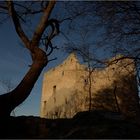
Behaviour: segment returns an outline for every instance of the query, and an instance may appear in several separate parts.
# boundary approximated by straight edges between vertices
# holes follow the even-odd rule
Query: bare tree
[[[33,62],[30,66],[30,68],[26,75],[25,75],[23,79],[15,89],[8,93],[4,94],[0,96],[0,116],[9,116],[10,112],[17,106],[20,104],[27,98],[31,91],[40,74],[43,69],[48,63],[49,62],[56,59],[57,58],[51,59],[48,58],[52,53],[54,49],[58,49],[57,46],[54,46],[52,40],[53,42],[54,37],[60,33],[61,33],[60,30],[59,26],[66,21],[71,21],[78,16],[81,15],[81,11],[79,14],[75,13],[71,15],[68,12],[66,15],[64,11],[62,15],[62,18],[60,18],[62,11],[58,12],[56,14],[59,19],[59,21],[54,14],[52,14],[53,11],[56,4],[56,0],[52,1],[21,1],[23,2],[17,1],[1,1],[0,4],[0,23],[2,23],[10,17],[14,25],[15,29],[16,32],[21,40],[23,45],[28,49]],[[39,20],[31,20],[34,19],[37,14],[37,19],[40,15],[40,19],[36,27],[35,23]],[[62,6],[62,3],[58,2],[58,5],[60,5],[64,8],[60,9],[66,11],[64,6]],[[32,26],[34,28],[31,28],[31,24]]]
[[[83,30],[83,26],[84,27],[88,28],[89,31],[92,31],[93,39],[93,40],[96,39],[96,44],[94,47],[101,47],[105,48],[107,53],[108,52],[112,53],[115,55],[119,53],[124,54],[124,56],[126,56],[139,60],[139,56],[140,30],[140,2],[138,1],[116,1],[108,2],[103,1],[99,1],[95,2],[83,2],[79,3],[79,7],[78,11],[77,8],[76,3],[70,11],[73,13],[82,13],[82,7],[84,10],[85,14],[83,14],[81,20],[80,18],[79,21],[78,26],[72,26],[74,30],[80,29]],[[98,38],[97,38],[93,35],[98,34],[99,34]],[[83,17],[84,20],[82,20]],[[86,22],[83,21],[86,20]]]
[[[140,6],[140,2],[138,1],[128,1],[124,2],[120,1],[107,2],[103,1],[99,1],[95,2],[81,2],[78,4],[73,5],[73,7],[69,10],[67,11],[72,14],[77,13],[86,13],[81,15],[78,23],[75,23],[78,25],[71,25],[71,32],[76,30],[80,30],[83,31],[85,27],[91,32],[90,36],[93,36],[91,40],[94,40],[94,46],[95,50],[100,48],[99,52],[104,50],[104,54],[106,54],[112,56],[119,54],[123,54],[125,56],[121,59],[129,58],[128,57],[135,60],[137,64],[139,64],[140,56],[139,50],[140,36]],[[100,34],[99,35],[97,39],[96,34]],[[79,8],[77,11],[77,6],[79,6]],[[87,37],[86,40],[90,40]],[[73,4],[72,1],[71,4]],[[82,11],[84,8],[83,12]],[[96,57],[95,53],[94,54]]]
[[[134,60],[133,62],[135,63],[136,69],[135,68],[137,78],[138,85],[139,87],[139,78],[140,72],[139,74],[140,66],[140,46],[139,48],[140,42],[140,2],[138,1],[131,1],[121,2],[114,1],[116,2],[107,2],[109,3],[103,2],[98,2],[96,6],[96,11],[95,15],[99,17],[98,23],[99,21],[100,25],[104,26],[104,34],[102,39],[100,43],[101,46],[106,48],[108,50],[115,55],[117,54],[121,54],[124,56],[120,58],[113,61],[115,62],[115,63],[123,59],[130,59]],[[134,96],[136,97],[137,104],[139,104],[139,95]]]
[[[107,56],[108,58],[112,56],[112,57],[117,55],[121,53],[122,57],[117,58],[112,61],[108,63],[110,65],[124,59],[130,59],[134,60],[133,63],[135,63],[136,69],[134,70],[138,79],[138,84],[139,82],[140,58],[139,48],[140,32],[140,15],[140,2],[138,1],[132,1],[120,2],[122,1],[106,2],[99,1],[97,2],[91,2],[91,5],[87,7],[85,6],[89,5],[89,3],[83,2],[81,7],[84,6],[86,7],[86,15],[85,22],[80,19],[81,22],[79,22],[78,26],[75,26],[74,30],[80,29],[82,32],[83,28],[84,27],[80,24],[84,25],[86,23],[86,25],[90,31],[93,30],[91,34],[93,35],[93,40],[96,38],[96,41],[94,41],[94,45],[92,45],[93,50],[92,55],[97,62],[100,62],[98,58],[95,54],[95,53],[98,48],[98,54],[103,55],[102,59],[103,61],[101,62],[107,62],[105,58]],[[73,46],[73,51],[82,51],[83,47],[78,47],[75,45],[70,45]],[[137,95],[134,95],[137,103],[137,109],[135,110],[139,110],[139,96],[137,92]],[[89,48],[87,46],[83,52],[89,53],[88,52]],[[76,11],[76,7],[72,7],[74,12],[78,12],[81,10]],[[90,43],[87,41],[89,37],[85,37],[87,42],[83,45]],[[98,39],[94,36],[95,34],[99,34]]]
[[[54,1],[32,1],[28,2],[10,1],[0,1],[0,18],[1,22],[5,21],[7,18],[11,17],[13,23],[16,31],[19,37],[24,45],[29,51],[33,62],[29,70],[23,79],[15,89],[8,93],[0,96],[0,116],[8,116],[13,109],[20,104],[27,98],[31,91],[42,70],[49,62],[48,57],[57,47],[52,45],[52,41],[55,36],[59,33],[59,24],[65,21],[70,21],[70,29],[73,29],[74,25],[75,25],[75,28],[81,27],[87,25],[88,29],[92,30],[95,26],[98,31],[99,28],[102,35],[100,38],[101,42],[97,42],[96,46],[102,46],[103,43],[106,50],[116,54],[121,53],[126,56],[121,59],[130,58],[136,60],[137,67],[139,64],[139,58],[140,54],[139,43],[139,29],[139,24],[140,2],[82,2],[78,3],[70,2],[66,3],[65,7],[68,11],[65,17],[58,21],[56,18],[51,18],[51,14],[56,2]],[[39,22],[37,26],[30,33],[26,31],[26,27],[27,21],[31,21],[31,18],[36,14],[41,17]],[[77,22],[71,22],[73,18],[79,17],[79,14],[81,18],[76,19],[78,24],[75,24]],[[84,19],[86,16],[86,22],[81,22],[82,18]],[[99,62],[94,55],[94,62]],[[85,47],[84,46],[84,50],[87,49],[87,53],[90,50]],[[128,47],[128,45],[133,45],[133,47]],[[91,63],[87,64],[90,68]],[[44,49],[40,48],[44,45]],[[117,44],[115,39],[118,39]],[[109,43],[106,41],[109,39]],[[87,57],[89,61],[91,59]],[[87,46],[86,42],[84,45]],[[126,42],[129,41],[129,43]]]
[[[17,87],[13,90],[5,94],[1,95],[0,96],[0,116],[9,116],[12,110],[20,104],[27,98],[31,91],[40,74],[43,69],[48,63],[49,62],[48,57],[52,52],[54,50],[54,46],[53,46],[51,41],[59,32],[59,25],[56,19],[51,19],[50,16],[56,2],[55,1],[51,1],[31,2],[26,2],[28,3],[23,2],[7,1],[8,2],[2,1],[0,4],[1,13],[6,14],[11,17],[13,23],[16,31],[19,37],[23,43],[24,45],[29,51],[33,62],[29,70]],[[37,26],[33,32],[31,39],[27,36],[25,31],[22,25],[21,26],[21,22],[25,22],[24,20],[27,14],[28,15],[32,15],[38,13],[42,13],[42,15],[40,20]],[[42,37],[43,36],[45,31],[47,27],[51,27],[51,32],[50,30],[49,34],[44,37],[44,40],[42,40]],[[43,50],[39,47],[40,43],[41,39],[43,42],[45,46],[45,50]],[[38,4],[40,9],[29,9],[31,8],[33,4]],[[21,8],[23,9],[25,10],[21,10]]]
[[[78,42],[74,42],[72,41],[67,44],[66,45],[64,49],[69,53],[74,52],[80,57],[81,57],[83,62],[86,66],[87,68],[84,70],[88,73],[86,78],[84,77],[85,82],[87,87],[88,87],[87,94],[88,92],[88,97],[89,101],[88,110],[91,111],[92,103],[92,95],[93,91],[91,91],[95,89],[92,88],[93,82],[93,78],[92,73],[94,72],[95,68],[99,67],[103,67],[105,63],[104,62],[103,60],[97,59],[95,55],[94,54],[94,47],[92,43],[88,39],[91,34],[90,33],[90,29],[89,31],[86,27],[81,30],[77,31],[76,31],[80,37],[78,38],[80,38]]]

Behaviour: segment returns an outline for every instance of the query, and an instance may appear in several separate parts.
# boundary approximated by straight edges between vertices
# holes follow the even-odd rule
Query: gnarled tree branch
[[[30,44],[30,42],[28,38],[24,32],[22,28],[19,20],[16,12],[14,8],[13,2],[11,1],[7,1],[8,9],[9,13],[12,18],[16,31],[19,36],[27,48],[31,51]]]
[[[54,1],[50,1],[48,5],[44,11],[44,13],[35,31],[32,38],[32,44],[33,46],[36,45],[34,46],[38,45],[40,40],[43,33],[46,28],[47,25],[48,27],[48,20],[51,12],[56,2]]]

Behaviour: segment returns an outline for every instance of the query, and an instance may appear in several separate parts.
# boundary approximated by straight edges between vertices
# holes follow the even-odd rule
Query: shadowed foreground
[[[140,138],[140,125],[137,124],[129,120],[125,120],[120,114],[114,112],[102,111],[95,111],[91,112],[81,112],[77,114],[71,119],[44,119],[37,117],[30,116],[28,117],[24,116],[16,117],[12,117],[8,118],[0,119],[0,138]]]

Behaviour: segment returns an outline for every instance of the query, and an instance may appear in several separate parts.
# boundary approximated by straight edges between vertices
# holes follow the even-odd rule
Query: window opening
[[[64,70],[62,73],[62,76],[64,76]]]
[[[54,85],[53,88],[53,94],[57,93],[56,92],[56,85]]]

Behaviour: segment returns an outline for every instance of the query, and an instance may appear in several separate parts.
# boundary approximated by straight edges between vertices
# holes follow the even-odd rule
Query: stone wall
[[[45,73],[43,81],[42,95],[41,102],[41,117],[53,117],[51,116],[60,117],[72,117],[76,112],[81,111],[88,110],[89,95],[89,81],[88,76],[89,72],[87,70],[86,66],[80,64],[75,54],[71,54],[63,63],[56,67]],[[129,59],[123,59],[103,69],[95,69],[91,76],[92,87],[91,85],[92,99],[92,109],[105,109],[115,111],[119,111],[130,116],[132,116],[138,112],[137,108],[139,106],[137,101],[138,97],[137,84],[135,75],[135,67],[133,61]]]

